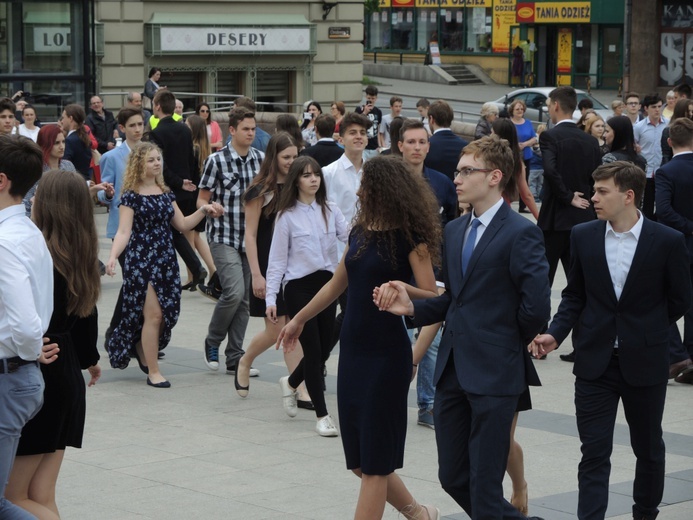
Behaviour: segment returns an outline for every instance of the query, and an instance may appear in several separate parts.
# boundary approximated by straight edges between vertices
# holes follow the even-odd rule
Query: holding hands
[[[549,334],[540,334],[535,337],[528,347],[528,350],[534,358],[540,358],[543,356],[556,349],[558,345],[554,337]]]
[[[107,182],[103,182],[98,184],[90,184],[89,189],[90,195],[92,196],[96,195],[99,191],[103,190],[107,199],[112,199],[115,193],[115,190],[113,184]]]
[[[223,206],[217,202],[212,202],[214,203],[207,204],[201,207],[206,215],[215,218],[221,217],[225,212]]]
[[[378,287],[375,287],[373,293],[373,301],[380,311],[387,311],[393,314],[401,316],[413,316],[414,312],[413,304],[408,294],[405,286],[402,282],[396,281],[391,281],[385,283]]]

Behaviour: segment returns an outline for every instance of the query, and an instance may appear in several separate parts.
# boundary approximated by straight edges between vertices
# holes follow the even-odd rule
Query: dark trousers
[[[635,518],[654,519],[658,512],[657,508],[663,496],[665,469],[665,450],[661,426],[666,394],[666,382],[654,386],[634,387],[625,382],[621,374],[618,357],[613,356],[605,373],[597,379],[592,381],[576,378],[575,387],[575,399],[577,426],[581,442],[582,458],[578,468],[579,495],[577,517],[581,520],[603,520],[607,509],[614,427],[619,401],[621,399],[630,432],[631,446],[636,458],[636,466],[633,490],[633,513]]]
[[[566,274],[568,274],[570,262],[570,231],[553,231],[543,230],[546,254],[546,257],[549,264],[549,277],[550,285],[552,286],[559,261],[559,259]]]
[[[451,353],[448,362],[436,387],[434,417],[439,469],[439,479],[443,488],[464,510],[473,519],[523,519],[527,518],[503,498],[503,479],[506,469],[509,450],[511,426],[519,396],[486,396],[467,393],[460,386],[454,367],[453,355]]]
[[[652,220],[656,220],[655,215],[655,182],[654,178],[646,178],[646,184],[643,198],[642,207],[642,213],[648,218]]]
[[[174,228],[171,228],[173,238],[174,248],[183,260],[186,266],[196,278],[200,275],[202,269],[202,265],[194,250],[184,235]]]
[[[669,355],[671,364],[679,362],[693,357],[693,305],[684,315],[684,336],[682,341],[678,327],[675,323],[671,325],[670,332]],[[693,274],[693,265],[691,265],[691,274]]]
[[[336,302],[333,302],[324,310],[305,324],[299,338],[303,349],[303,357],[289,378],[290,387],[297,388],[304,380],[314,406],[317,418],[328,415],[322,383],[322,367],[329,355],[335,320]],[[333,276],[329,271],[318,271],[299,279],[289,281],[284,288],[284,297],[290,317],[296,315],[318,292]]]

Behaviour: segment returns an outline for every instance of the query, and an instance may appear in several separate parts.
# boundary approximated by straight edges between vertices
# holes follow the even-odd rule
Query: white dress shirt
[[[18,356],[25,360],[36,360],[40,354],[43,343],[42,339],[49,325],[53,309],[53,263],[42,234],[30,219],[25,216],[25,210],[23,204],[17,204],[0,211],[0,359],[10,358]]]
[[[492,207],[485,211],[482,215],[478,217],[473,213],[465,232],[465,243],[471,230],[471,224],[473,220],[477,219],[481,222],[477,228],[477,234],[474,246],[478,244],[485,230],[495,216],[497,212],[505,202],[501,197]]]
[[[327,226],[320,206],[316,201],[309,205],[297,201],[294,207],[281,213],[276,219],[269,256],[266,280],[266,306],[276,306],[276,297],[280,289],[289,281],[301,278],[321,270],[334,272],[340,259],[337,253],[337,239],[344,243],[348,236],[348,225],[342,213],[336,204],[328,201]]]
[[[323,168],[323,177],[326,184],[327,194],[329,200],[337,205],[349,225],[351,224],[356,212],[358,200],[356,193],[359,189],[362,176],[362,169],[357,170],[344,153],[339,159]],[[338,245],[338,255],[341,259],[346,246],[340,242]]]
[[[639,211],[639,218],[635,225],[628,231],[620,233],[615,232],[608,220],[606,224],[605,241],[605,251],[607,263],[617,300],[619,300],[632,263],[642,229],[643,223],[643,218]],[[618,339],[617,337],[614,347],[618,348]]]

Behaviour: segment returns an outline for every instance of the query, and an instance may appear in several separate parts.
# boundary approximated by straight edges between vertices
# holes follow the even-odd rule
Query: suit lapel
[[[459,223],[454,230],[455,231],[452,235],[448,253],[449,265],[447,266],[448,276],[450,280],[451,289],[460,288],[456,291],[458,296],[462,286],[461,259],[463,242],[465,233],[471,219],[471,215],[466,215],[459,218]]]
[[[644,218],[641,235],[638,241],[632,263],[627,276],[621,296],[621,301],[628,297],[628,293],[634,284],[639,272],[648,256],[654,237],[654,227],[648,219]]]
[[[462,290],[471,276],[480,257],[486,248],[504,224],[509,208],[505,203],[499,209],[483,233],[471,256],[468,267],[462,279],[460,290]],[[459,254],[460,260],[458,264],[461,273],[461,256],[462,244],[460,244],[460,250]],[[462,238],[464,241],[464,233]],[[466,222],[468,226],[469,221]]]

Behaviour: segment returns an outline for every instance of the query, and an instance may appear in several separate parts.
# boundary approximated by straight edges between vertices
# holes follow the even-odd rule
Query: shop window
[[[288,71],[257,71],[256,94],[255,99],[257,103],[257,110],[267,112],[291,112],[290,108],[288,104],[290,100],[290,86],[293,73]]]
[[[374,49],[390,49],[390,26],[389,22],[390,16],[390,11],[385,9],[379,12],[373,12],[370,17],[369,24],[369,40],[367,43],[367,48]]]
[[[685,82],[689,84],[693,83],[693,8],[690,4],[690,0],[666,0],[662,5],[660,25],[661,29],[660,46],[659,81],[660,86],[670,86]]]
[[[491,8],[477,7],[465,9],[466,21],[466,35],[465,50],[468,52],[492,52],[491,37],[492,27],[491,23],[492,17],[492,12]]]
[[[428,46],[431,41],[438,41],[437,28],[437,11],[434,9],[418,9],[416,29],[417,39],[416,50],[420,51],[424,51],[428,50]]]
[[[441,43],[442,50],[455,51],[465,51],[465,46],[463,36],[463,9],[440,9]]]
[[[414,41],[414,9],[396,9],[392,8],[392,15],[391,34],[392,42],[391,48],[398,50],[415,50]]]

